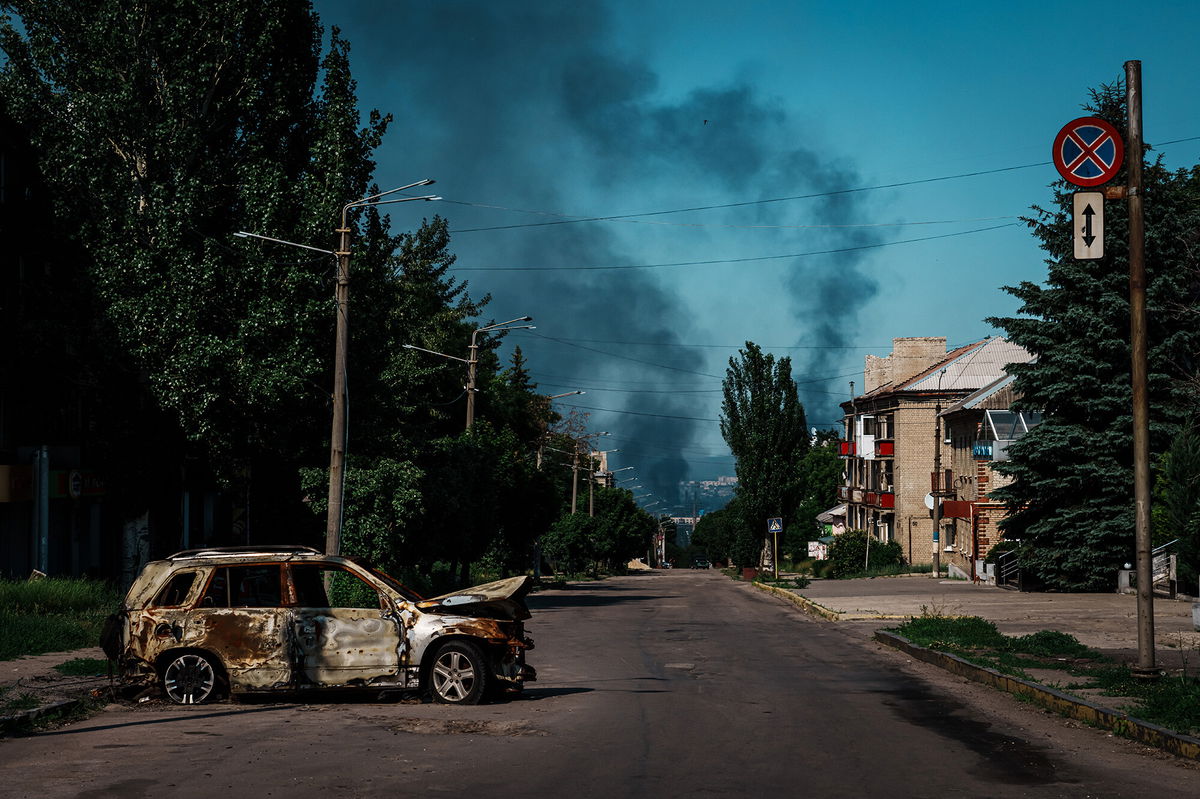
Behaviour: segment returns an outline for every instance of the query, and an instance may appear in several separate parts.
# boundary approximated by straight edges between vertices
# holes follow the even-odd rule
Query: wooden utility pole
[[[1144,257],[1142,103],[1141,61],[1131,60],[1125,63],[1127,98],[1127,191],[1129,242],[1132,406],[1135,507],[1135,534],[1138,613],[1138,664],[1133,671],[1136,676],[1150,678],[1158,676],[1155,662],[1152,559],[1150,525],[1149,412],[1147,385],[1147,334],[1146,275]]]
[[[348,339],[349,252],[350,243],[349,239],[350,231],[347,222],[347,212],[351,206],[343,209],[341,227],[336,231],[339,235],[339,245],[336,254],[338,269],[336,288],[336,300],[337,310],[335,344],[334,385],[332,400],[332,421],[325,554],[336,555],[340,553],[340,535],[343,506],[345,453],[347,436],[346,413],[346,378]]]

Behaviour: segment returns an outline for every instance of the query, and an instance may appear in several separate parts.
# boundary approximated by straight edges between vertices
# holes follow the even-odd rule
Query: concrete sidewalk
[[[861,626],[868,634],[881,627],[894,626],[899,619],[927,614],[980,616],[996,624],[1002,634],[1023,635],[1042,630],[1054,630],[1074,635],[1081,643],[1121,660],[1137,659],[1137,600],[1135,595],[1109,594],[1025,593],[964,581],[935,579],[924,575],[843,580],[817,580],[793,593],[830,612],[827,617]],[[1193,628],[1191,601],[1155,598],[1154,607],[1156,647],[1164,668],[1178,668],[1190,654],[1190,667],[1200,666],[1200,633]]]

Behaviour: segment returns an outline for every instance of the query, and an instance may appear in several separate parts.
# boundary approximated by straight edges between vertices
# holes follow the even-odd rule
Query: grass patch
[[[890,630],[924,647],[956,655],[972,663],[1025,679],[1030,679],[1027,669],[1050,669],[1078,678],[1065,684],[1068,690],[1100,689],[1103,695],[1131,698],[1134,702],[1127,710],[1133,716],[1188,735],[1200,732],[1200,678],[1186,673],[1148,681],[1133,677],[1129,665],[1110,662],[1099,653],[1086,647],[1068,633],[1046,630],[1018,637],[1001,634],[993,623],[978,617],[950,617],[926,610],[922,616],[913,618]]]
[[[69,676],[87,677],[94,676],[108,676],[110,663],[107,659],[85,658],[76,658],[54,666],[55,670],[64,675]]]
[[[23,581],[0,580],[0,660],[9,660],[22,656],[64,651],[97,645],[103,621],[116,607],[120,600],[115,590],[106,583],[92,580],[61,578],[48,578],[39,580]]]

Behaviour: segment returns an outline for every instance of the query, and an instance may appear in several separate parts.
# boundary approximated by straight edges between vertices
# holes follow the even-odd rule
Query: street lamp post
[[[600,432],[581,436],[580,439],[575,441],[573,449],[572,476],[572,492],[571,513],[575,514],[577,510],[578,478],[580,441],[587,441],[585,439],[612,435],[607,431]],[[591,471],[589,462],[589,472]]]
[[[350,234],[348,215],[351,210],[368,205],[377,205],[416,201],[440,201],[440,196],[407,197],[385,200],[380,198],[405,190],[435,183],[433,179],[425,179],[407,185],[356,200],[343,206],[340,226],[336,231],[339,235],[338,249],[333,252],[296,243],[245,232],[235,233],[240,237],[252,237],[331,254],[336,258],[338,270],[335,296],[337,309],[335,341],[334,384],[332,399],[332,419],[326,537],[325,554],[339,555],[343,510],[345,453],[348,434],[346,419],[346,371],[348,348],[348,317]]]
[[[534,329],[533,325],[523,325],[509,326],[516,322],[528,322],[533,320],[529,315],[475,329],[472,333],[469,348],[467,392],[466,417],[466,429],[469,430],[473,427],[476,390],[475,386],[478,348],[476,337],[478,333],[501,330]]]
[[[589,517],[594,516],[594,489],[597,473],[593,467],[592,458],[592,451],[589,451],[588,456],[589,486]],[[619,449],[605,451],[594,451],[599,455],[604,455],[619,452]]]

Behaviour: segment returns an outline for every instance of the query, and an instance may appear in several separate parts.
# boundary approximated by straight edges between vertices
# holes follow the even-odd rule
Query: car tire
[[[178,704],[199,704],[219,698],[220,694],[220,679],[218,667],[210,656],[202,652],[188,651],[169,655],[165,661],[165,667],[161,670],[163,691],[171,702]]]
[[[481,703],[489,693],[491,678],[486,661],[478,646],[468,641],[451,641],[439,648],[431,665],[429,675],[429,685],[434,701],[441,703],[471,705]]]

